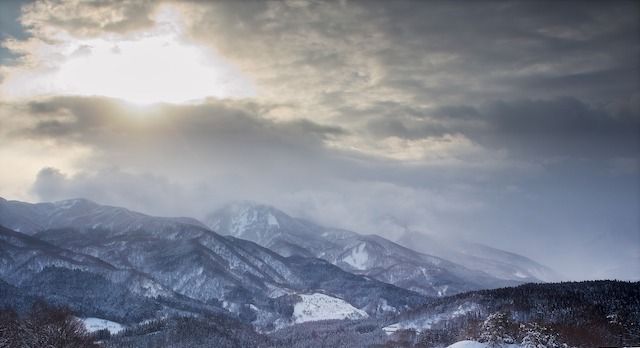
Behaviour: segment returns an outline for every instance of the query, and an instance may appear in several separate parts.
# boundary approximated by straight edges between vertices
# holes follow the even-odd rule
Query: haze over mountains
[[[408,243],[403,246],[376,235],[363,235],[350,231],[325,227],[300,219],[296,219],[275,208],[250,202],[241,202],[226,206],[208,215],[204,221],[210,228],[220,233],[250,240],[284,255],[298,255],[322,258],[348,271],[370,276],[376,279],[432,296],[442,296],[475,289],[497,287],[535,281],[550,281],[559,277],[551,270],[524,257],[484,246],[467,243],[445,245],[441,242],[431,246],[436,241],[427,239]],[[431,252],[421,253],[406,247],[420,248],[424,244]],[[452,261],[452,256],[465,263]]]
[[[422,252],[451,260],[471,269],[487,272],[498,278],[534,282],[539,281],[550,282],[562,280],[562,276],[550,268],[521,255],[477,243],[460,240],[441,238],[407,230],[398,240],[398,243],[407,247],[412,247]]]

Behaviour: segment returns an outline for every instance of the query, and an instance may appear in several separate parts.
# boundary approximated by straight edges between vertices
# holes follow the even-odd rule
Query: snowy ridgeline
[[[354,319],[361,319],[369,317],[367,313],[353,306],[344,300],[318,293],[308,295],[298,295],[303,299],[294,305],[293,319],[295,323],[301,323],[310,321],[331,320]]]

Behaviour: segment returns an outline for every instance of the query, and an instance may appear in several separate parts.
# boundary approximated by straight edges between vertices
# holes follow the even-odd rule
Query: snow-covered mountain
[[[366,275],[372,278],[431,296],[443,296],[470,290],[514,285],[533,278],[515,279],[506,279],[490,275],[481,270],[469,268],[442,258],[415,251],[376,235],[362,235],[354,232],[321,226],[305,220],[294,218],[273,207],[247,202],[239,202],[227,206],[208,215],[204,221],[212,229],[222,234],[230,235],[252,241],[286,256],[297,255],[321,258],[350,272]]]
[[[39,231],[63,228],[74,228],[80,230],[103,230],[116,231],[123,233],[140,230],[154,231],[165,235],[190,225],[205,228],[197,219],[183,217],[177,218],[154,217],[131,211],[125,208],[103,205],[84,199],[73,199],[49,203],[38,203],[34,204],[17,201],[9,201],[0,197],[0,222],[6,227],[30,235]]]
[[[0,276],[14,274],[26,264],[37,260],[38,267],[29,267],[29,275],[39,274],[48,265],[103,275],[112,281],[112,273],[124,272],[137,275],[155,287],[147,286],[141,281],[130,281],[131,286],[138,284],[140,294],[153,298],[161,296],[189,303],[201,303],[220,307],[260,326],[266,326],[278,320],[293,320],[288,314],[283,316],[282,305],[292,306],[290,296],[318,292],[344,300],[354,307],[373,315],[386,311],[394,311],[425,301],[416,293],[362,276],[349,273],[323,260],[305,257],[284,257],[252,242],[241,239],[219,235],[193,219],[154,217],[117,207],[104,206],[85,200],[76,200],[37,204],[0,200],[0,224],[17,230],[5,232],[17,251],[11,254],[3,253],[2,265],[5,269]],[[20,248],[28,242],[35,245],[39,243],[47,250],[21,253]],[[8,276],[4,280],[14,285],[21,285]],[[52,256],[59,255],[53,261],[49,261]],[[101,268],[113,269],[109,273]],[[95,315],[105,319],[117,319]]]
[[[20,301],[27,297],[43,297],[53,302],[67,305],[79,311],[89,310],[89,314],[95,315],[107,313],[111,318],[128,322],[183,312],[187,307],[198,308],[193,312],[201,314],[222,312],[221,310],[183,296],[162,284],[149,275],[130,268],[120,268],[93,256],[62,248],[39,239],[0,226],[0,278],[21,292],[19,298],[7,299],[11,301]]]
[[[499,279],[512,280],[526,282],[551,282],[560,280],[562,277],[550,268],[540,264],[524,256],[487,246],[482,244],[459,240],[440,238],[413,231],[406,231],[397,242],[402,245],[411,247],[416,250],[452,261],[470,269],[483,271]]]

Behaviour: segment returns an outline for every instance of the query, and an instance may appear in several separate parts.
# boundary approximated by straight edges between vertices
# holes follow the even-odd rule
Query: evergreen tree
[[[510,344],[515,342],[514,333],[514,324],[508,314],[503,312],[497,312],[488,316],[482,326],[480,341],[486,343],[491,347],[500,347],[505,344]]]
[[[567,345],[560,342],[557,336],[547,328],[536,323],[532,323],[525,325],[520,325],[524,335],[521,342],[522,348],[566,348]]]

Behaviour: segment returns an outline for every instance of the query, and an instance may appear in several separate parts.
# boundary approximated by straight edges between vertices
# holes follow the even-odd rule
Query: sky
[[[35,202],[81,197],[157,215],[201,217],[231,200],[249,200],[273,205],[291,214],[327,225],[397,239],[407,230],[470,240],[523,254],[551,267],[570,279],[616,278],[640,279],[640,4],[629,1],[280,1],[6,1],[0,1],[0,197]]]

